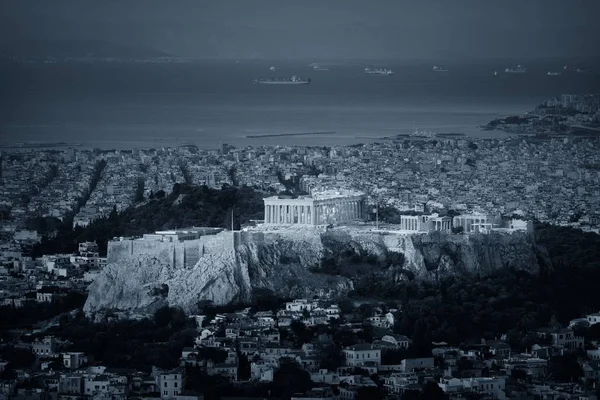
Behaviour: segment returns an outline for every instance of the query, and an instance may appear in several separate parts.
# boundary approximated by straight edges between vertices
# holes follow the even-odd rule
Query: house
[[[67,373],[69,374],[60,374],[59,387],[58,392],[64,394],[82,394],[84,389],[84,376],[81,374]]]
[[[481,378],[467,378],[463,379],[453,378],[442,378],[438,384],[439,387],[446,393],[451,393],[460,392],[464,390],[470,390],[479,394],[489,394],[493,396],[493,398],[504,398],[505,382],[505,378],[501,377],[485,377]]]
[[[585,319],[586,319],[590,326],[600,322],[600,312],[596,313],[594,313],[586,315]]]
[[[376,344],[383,348],[392,349],[399,349],[403,348],[405,349],[409,347],[409,339],[403,335],[394,334],[392,335],[385,335],[379,340],[374,341],[374,344]]]
[[[519,356],[517,357],[512,357],[504,362],[504,367],[507,373],[511,374],[513,370],[521,370],[525,371],[526,375],[535,378],[540,378],[545,376],[547,372],[547,368],[548,360],[535,357],[529,357]]]
[[[156,369],[153,371],[161,397],[170,399],[173,398],[180,393],[183,389],[184,369],[180,367],[170,371],[161,371]]]
[[[228,377],[233,381],[237,381],[238,379],[237,372],[238,368],[237,364],[229,363],[219,363],[215,364],[210,361],[207,365],[207,373],[210,375],[220,375]]]
[[[505,382],[505,377],[482,377],[480,378],[475,378],[463,379],[463,388],[470,389],[475,392],[481,394],[490,394],[496,398],[504,398]]]
[[[340,380],[340,375],[336,372],[331,372],[326,369],[320,369],[316,372],[311,372],[311,378],[312,382],[317,383],[325,383],[330,385],[339,384]]]
[[[434,368],[434,360],[432,356],[427,358],[408,358],[401,361],[401,370],[404,372],[408,372],[416,370],[430,369]]]
[[[371,344],[356,344],[351,346],[350,346],[343,349],[343,354],[346,361],[346,365],[351,366],[359,366],[364,364],[368,362],[377,365],[381,365],[381,349],[377,348]]]
[[[583,372],[584,372],[584,376],[586,380],[594,381],[598,381],[600,377],[600,361],[595,360],[584,363],[582,366]]]
[[[387,393],[391,394],[402,395],[403,391],[410,390],[417,385],[420,388],[419,379],[417,375],[413,373],[401,373],[392,373],[391,375],[384,377],[384,387]]]
[[[324,399],[337,400],[340,398],[334,394],[331,388],[314,388],[302,394],[293,394],[289,400],[309,400]]]
[[[488,341],[487,343],[489,346],[489,353],[495,356],[501,357],[504,358],[509,357],[511,352],[511,346],[506,343],[502,341]]]
[[[53,336],[46,336],[42,341],[36,340],[32,345],[32,352],[39,357],[57,357],[58,343]]]
[[[80,367],[85,364],[87,364],[88,360],[87,356],[82,352],[66,352],[62,353],[63,359],[63,365],[67,368],[72,369],[76,369]]]
[[[575,336],[573,330],[569,328],[548,328],[537,331],[538,335],[549,335],[551,338],[553,346],[562,346],[568,349],[574,349],[583,348],[584,344],[584,338]]]
[[[263,361],[256,362],[251,362],[251,379],[261,381],[272,381],[274,373],[275,368]]]
[[[285,310],[288,311],[297,312],[301,312],[305,310],[309,312],[316,308],[318,306],[316,302],[311,302],[306,299],[296,299],[291,302],[287,302]]]

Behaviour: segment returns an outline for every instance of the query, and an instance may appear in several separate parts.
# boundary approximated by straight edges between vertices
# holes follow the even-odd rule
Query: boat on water
[[[520,64],[513,68],[507,68],[505,69],[505,73],[516,74],[522,74],[526,72],[527,70],[527,68],[522,66]]]
[[[328,71],[331,69],[324,67],[322,67],[318,65],[313,65],[313,70],[320,71]]]
[[[300,78],[294,75],[290,78],[260,78],[253,81],[254,84],[272,84],[291,85],[308,84],[311,82],[311,78],[307,79]]]
[[[277,71],[281,69],[274,66],[272,66],[268,69],[271,71]]]
[[[369,75],[393,75],[394,73],[391,69],[379,68],[372,69],[370,68],[365,68],[364,72]]]
[[[575,67],[569,67],[565,65],[563,69],[566,70],[567,70],[582,74],[591,74],[591,71],[588,70],[583,68]]]
[[[433,71],[436,72],[448,72],[448,69],[445,67],[435,65],[433,68]]]
[[[562,74],[560,72],[556,72],[548,71],[547,74],[549,76],[558,76]]]
[[[493,75],[496,76],[498,76],[498,72],[496,71],[494,71]]]

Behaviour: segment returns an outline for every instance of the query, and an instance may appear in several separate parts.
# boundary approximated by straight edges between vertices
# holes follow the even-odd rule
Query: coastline
[[[251,139],[258,138],[276,137],[295,136],[299,136],[322,135],[331,135],[337,133],[334,131],[319,131],[315,132],[311,132],[291,133],[267,134],[253,135],[248,135],[244,137],[247,138],[253,138]]]

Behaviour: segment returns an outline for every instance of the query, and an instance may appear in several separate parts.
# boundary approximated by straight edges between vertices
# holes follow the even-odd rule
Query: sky
[[[125,45],[151,48],[179,56],[207,58],[356,58],[441,59],[581,57],[600,54],[600,23],[596,23],[600,10],[600,0],[210,0],[0,0],[0,43],[12,45],[34,40],[102,40]]]

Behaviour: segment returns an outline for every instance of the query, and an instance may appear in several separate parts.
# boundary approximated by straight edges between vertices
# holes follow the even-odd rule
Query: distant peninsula
[[[530,134],[546,136],[559,136],[563,135],[578,136],[592,136],[596,137],[600,135],[600,94],[586,94],[582,95],[564,94],[560,96],[546,101],[533,110],[520,115],[515,115],[493,120],[480,128],[484,130],[498,130],[510,133],[521,134]]]
[[[142,59],[166,57],[171,57],[171,55],[155,49],[135,46],[129,46],[101,40],[26,40],[8,44],[0,44],[0,55],[13,58],[57,58],[55,59],[90,57],[93,58],[109,58]]]

